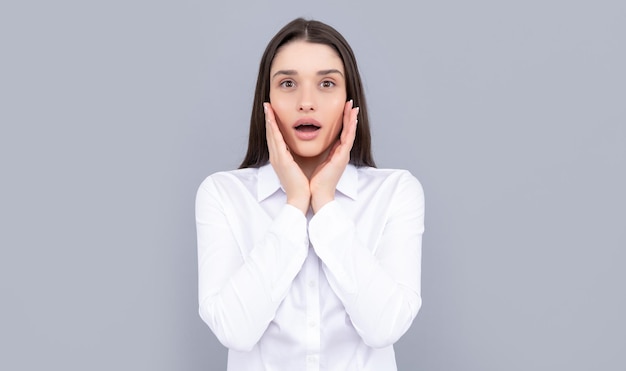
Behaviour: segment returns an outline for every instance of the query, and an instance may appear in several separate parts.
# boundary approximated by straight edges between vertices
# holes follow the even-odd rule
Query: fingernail
[[[350,101],[350,107],[353,108],[354,103],[352,98]]]
[[[267,113],[267,103],[263,103],[263,107],[264,113]]]
[[[360,107],[356,107],[356,110],[357,116],[360,111]]]

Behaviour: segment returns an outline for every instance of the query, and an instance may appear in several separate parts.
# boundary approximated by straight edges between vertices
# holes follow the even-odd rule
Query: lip
[[[305,124],[312,124],[316,126],[321,128],[322,125],[316,120],[312,118],[310,118],[305,117],[297,120],[292,126],[294,129],[299,126]]]
[[[295,130],[295,134],[298,139],[306,141],[315,139],[318,135],[322,127],[322,125],[316,119],[310,118],[305,117],[298,120],[291,126]],[[298,126],[304,125],[305,124],[311,124],[319,128],[317,130],[309,131],[305,131],[297,130]]]

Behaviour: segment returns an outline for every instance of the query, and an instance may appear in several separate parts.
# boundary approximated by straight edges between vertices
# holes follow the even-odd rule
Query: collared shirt
[[[311,211],[305,216],[300,210],[286,203],[286,195],[272,166],[268,164],[260,168],[250,168],[212,174],[200,185],[196,200],[199,277],[199,313],[221,343],[229,348],[228,371],[280,370],[367,370],[378,371],[397,370],[393,345],[409,328],[421,305],[420,285],[421,243],[424,226],[424,199],[421,184],[407,171],[347,166],[337,186],[335,198],[313,215]]]

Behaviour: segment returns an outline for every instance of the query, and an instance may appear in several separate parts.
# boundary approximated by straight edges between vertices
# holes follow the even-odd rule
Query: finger
[[[353,146],[355,140],[356,134],[356,130],[358,119],[357,119],[360,109],[361,108],[357,107],[350,110],[350,115],[348,120],[345,124],[340,137],[342,146],[340,150],[344,156],[348,156]]]
[[[344,112],[344,118],[343,129],[340,138],[343,143],[350,143],[350,147],[355,139],[350,137],[356,132],[352,133],[352,130],[355,129],[356,122],[358,121],[358,115],[360,108],[358,107],[354,108],[350,107],[350,109],[346,112]]]
[[[286,146],[277,125],[273,111],[269,103],[264,103],[264,107],[266,120],[266,132],[268,144],[268,150],[270,155],[270,159],[273,159],[273,161],[280,161],[280,158],[282,158],[281,153],[285,148]]]
[[[266,103],[267,110],[266,115],[268,119],[268,123],[272,129],[273,139],[276,146],[280,149],[286,149],[286,145],[283,137],[278,127],[277,121],[273,110],[270,103]]]
[[[351,113],[351,111],[353,107],[353,100],[351,99],[345,103],[344,108],[342,124],[342,131],[340,137],[341,138],[343,142],[343,134],[346,128],[347,128],[350,121]]]
[[[273,127],[270,123],[269,115],[268,114],[268,109],[269,103],[263,103],[264,112],[265,116],[266,138],[268,146],[268,150],[271,156],[275,151],[275,144],[273,131]]]
[[[275,115],[272,107],[270,103],[268,102],[263,103],[263,104],[266,120],[272,121],[275,122]]]
[[[360,111],[360,107],[355,107],[357,108],[353,108],[351,114],[351,118],[348,130],[346,135],[347,137],[345,143],[349,145],[350,149],[352,148],[356,135],[356,130],[358,122],[358,115]]]
[[[264,104],[265,109],[266,121],[266,126],[269,127],[269,132],[272,138],[270,138],[275,149],[280,149],[284,141],[281,134],[276,121],[273,110],[268,102]]]
[[[275,161],[282,163],[286,161],[290,163],[293,158],[290,153],[286,143],[279,128],[272,108],[270,103],[264,103],[264,107],[266,118],[266,132],[268,136],[268,149],[270,152],[270,157],[274,156]]]

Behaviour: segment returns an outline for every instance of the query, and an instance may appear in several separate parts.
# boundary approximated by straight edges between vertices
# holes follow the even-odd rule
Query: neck
[[[307,178],[310,180],[314,172],[319,165],[323,162],[327,155],[327,153],[323,153],[319,155],[314,157],[301,157],[293,153],[294,160],[298,165]]]

